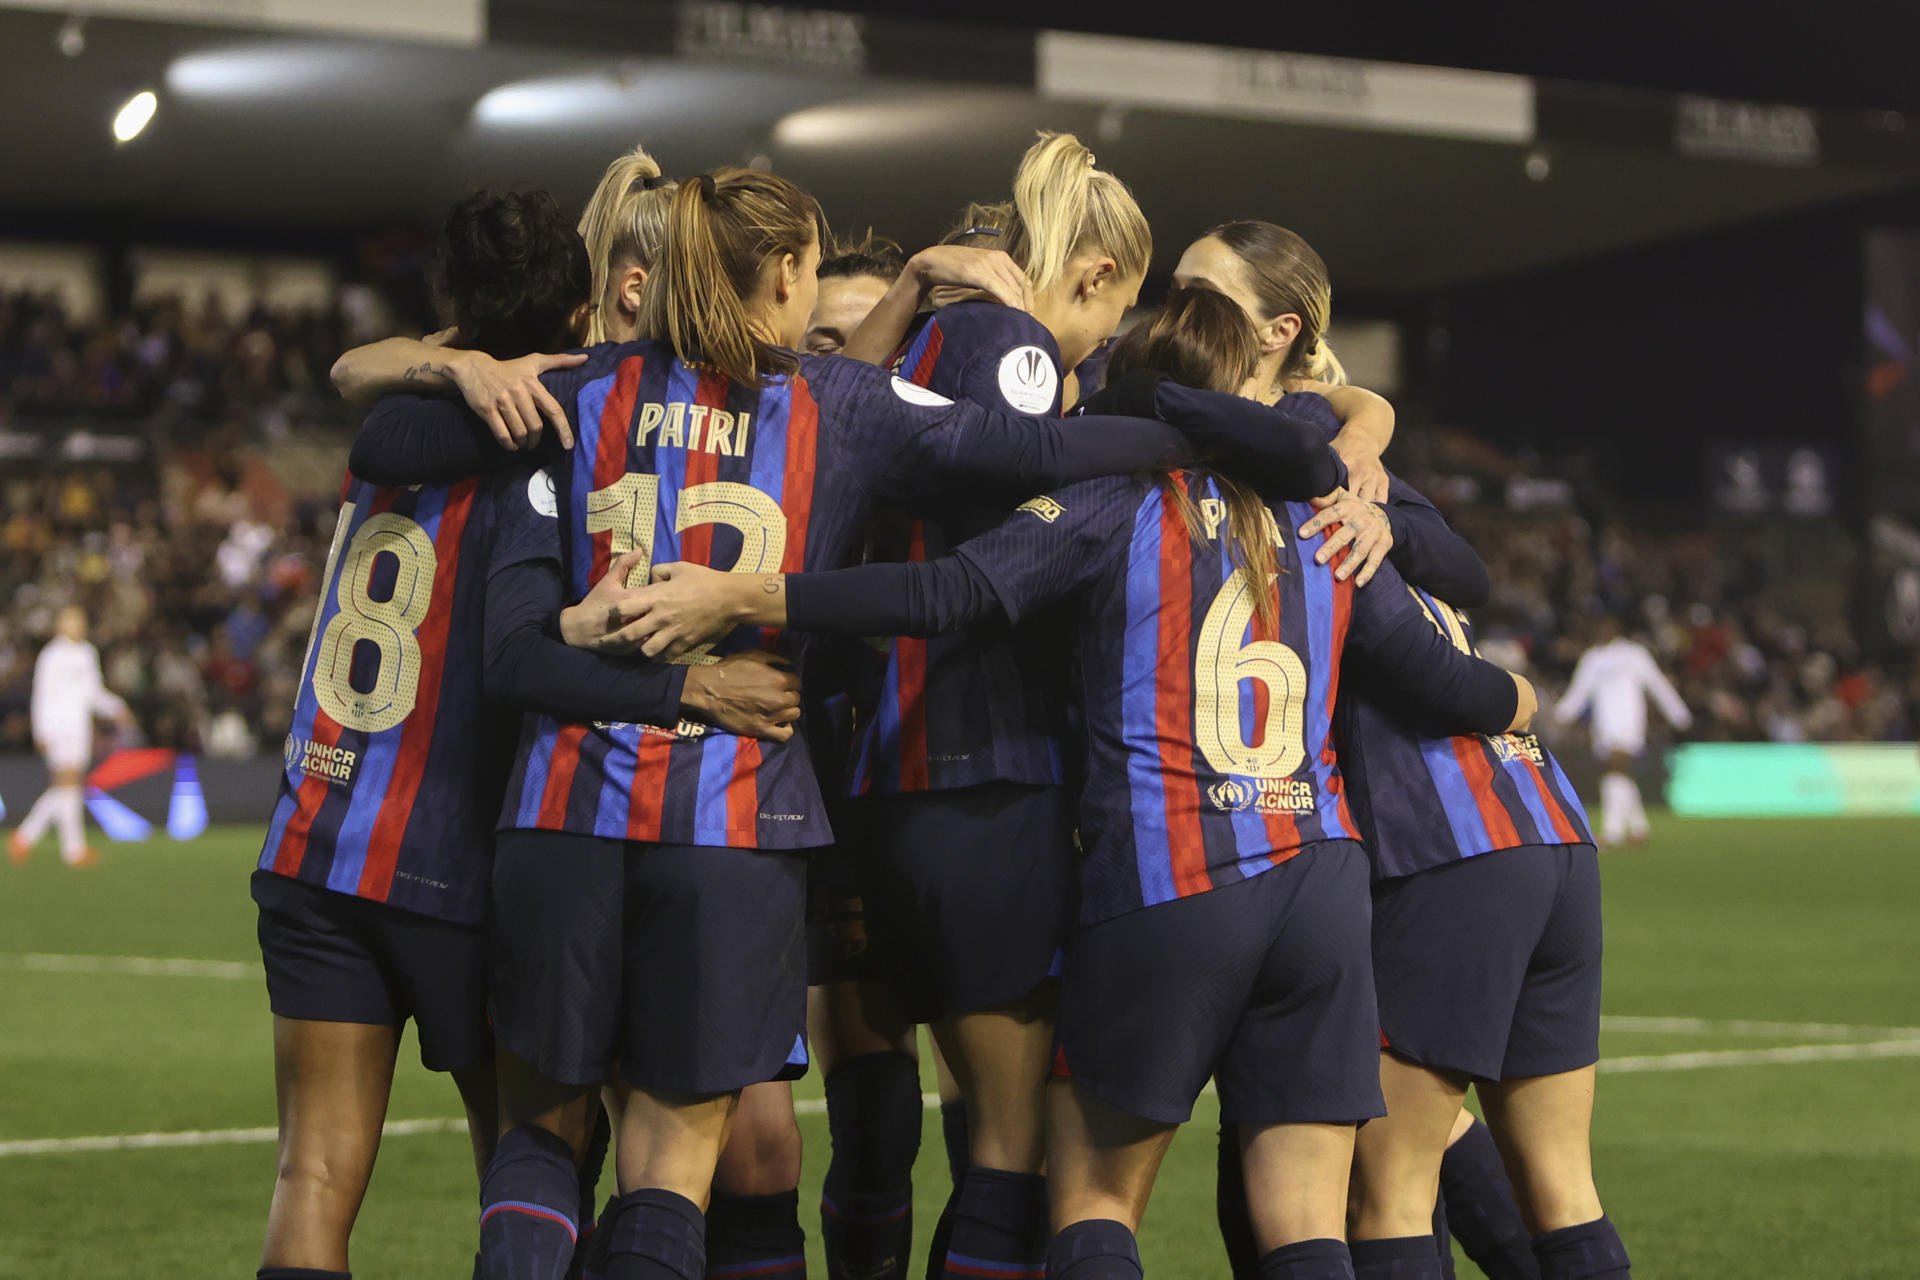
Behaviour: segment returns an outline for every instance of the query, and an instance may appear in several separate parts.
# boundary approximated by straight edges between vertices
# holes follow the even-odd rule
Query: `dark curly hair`
[[[452,205],[442,224],[430,273],[433,298],[444,322],[458,329],[455,344],[504,359],[577,345],[569,324],[576,310],[590,298],[591,270],[587,249],[573,222],[548,191],[482,188]]]

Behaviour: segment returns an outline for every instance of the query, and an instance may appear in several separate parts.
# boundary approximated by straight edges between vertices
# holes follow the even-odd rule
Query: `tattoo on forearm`
[[[427,381],[450,381],[450,372],[447,366],[428,361],[408,367],[403,374],[403,382]]]
[[[771,575],[763,579],[762,588],[764,593],[771,596],[779,593],[781,586],[781,577],[777,575]]]

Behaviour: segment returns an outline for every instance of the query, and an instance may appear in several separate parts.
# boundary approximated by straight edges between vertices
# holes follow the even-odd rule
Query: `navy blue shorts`
[[[485,928],[452,923],[316,886],[262,869],[252,875],[251,892],[259,910],[257,927],[272,1012],[280,1018],[402,1027],[410,1018],[416,1023],[422,1063],[433,1071],[459,1071],[491,1063],[494,1041],[486,1018],[487,936]]]
[[[1072,806],[1064,788],[996,782],[962,789],[863,798],[846,810],[852,820],[854,861],[865,908],[865,924],[876,974],[895,987],[907,1019],[922,1022],[1001,1006],[1029,995],[1055,974],[1077,910],[1077,858],[1072,839]]]
[[[653,1092],[716,1095],[804,1071],[805,972],[804,935],[805,856],[791,852],[643,843],[540,830],[508,830],[497,836],[493,884],[492,1012],[499,1043],[557,1082],[586,1086],[606,1080],[615,1065],[630,1084]]]
[[[844,843],[817,850],[809,863],[809,906],[807,947],[808,983],[813,986],[878,979],[881,975],[868,937],[865,906],[852,855]],[[835,831],[845,831],[845,819],[835,817]]]
[[[1065,1070],[1087,1094],[1130,1115],[1166,1124],[1184,1123],[1209,1077],[1217,1079],[1222,1121],[1259,1126],[1287,1123],[1355,1124],[1385,1114],[1378,1069],[1378,1022],[1369,949],[1369,861],[1356,841],[1328,841],[1311,845],[1290,860],[1236,884],[1139,910],[1089,927],[1076,938],[1069,953],[1057,1030]]]
[[[1527,846],[1487,853],[1405,877],[1381,881],[1374,889],[1373,951],[1383,1039],[1392,1051],[1414,1062],[1487,1081],[1562,1073],[1594,1064],[1599,1058],[1602,934],[1598,856],[1591,845]]]

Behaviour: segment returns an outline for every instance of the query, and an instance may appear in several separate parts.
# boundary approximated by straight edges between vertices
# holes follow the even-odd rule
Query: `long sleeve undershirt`
[[[499,569],[488,580],[485,613],[487,636],[483,682],[488,697],[524,710],[543,713],[565,722],[617,721],[673,727],[680,719],[680,700],[688,668],[666,663],[614,661],[561,642],[548,629],[562,607],[563,582],[553,562],[533,559]]]

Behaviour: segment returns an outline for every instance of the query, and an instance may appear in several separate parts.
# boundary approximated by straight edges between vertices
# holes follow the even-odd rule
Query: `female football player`
[[[1047,1156],[1055,1228],[1047,1274],[1072,1278],[1140,1274],[1133,1236],[1166,1145],[1209,1077],[1219,1080],[1223,1116],[1240,1126],[1264,1277],[1352,1275],[1342,1240],[1355,1125],[1380,1113],[1365,866],[1331,742],[1343,646],[1349,637],[1382,683],[1451,726],[1501,733],[1531,719],[1530,687],[1446,644],[1387,565],[1375,589],[1359,593],[1286,534],[1312,515],[1305,503],[1265,503],[1221,475],[1188,468],[1151,480],[1099,480],[1028,502],[1014,518],[938,561],[743,582],[673,565],[634,601],[657,629],[644,649],[668,653],[738,619],[805,629],[941,631],[1071,598],[1087,736],[1082,898],[1062,996],[1059,1043],[1072,1083],[1057,1085]],[[1149,366],[1222,389],[1241,386],[1255,364],[1257,340],[1243,313],[1220,294],[1189,290],[1170,300],[1167,321],[1141,324],[1115,348],[1114,375]],[[1164,383],[1147,391],[1168,420],[1262,413],[1252,402]],[[1337,473],[1331,450],[1321,450],[1319,474],[1295,475],[1296,492],[1330,489]]]
[[[484,1167],[496,1144],[492,1038],[486,1023],[484,904],[498,789],[511,758],[511,736],[490,701],[562,711],[593,707],[652,723],[676,724],[683,710],[734,730],[789,738],[799,699],[791,677],[763,663],[695,676],[619,665],[550,640],[540,625],[523,626],[528,600],[559,599],[557,539],[541,474],[523,467],[480,482],[385,488],[349,475],[295,709],[284,779],[253,885],[273,1018],[281,1149],[260,1275],[312,1278],[346,1273],[349,1235],[375,1161],[400,1032],[408,1018],[417,1022],[424,1064],[452,1073],[465,1100],[477,1163]],[[443,225],[434,276],[455,347],[476,346],[506,358],[530,347],[565,345],[588,295],[584,247],[546,192],[480,193],[457,203]]]
[[[618,1139],[621,1206],[610,1231],[610,1277],[694,1275],[704,1263],[702,1208],[738,1090],[773,1076],[797,1043],[804,1012],[800,851],[831,838],[803,742],[763,744],[699,726],[661,735],[629,723],[531,717],[522,736],[495,862],[495,1025],[503,1048],[502,1093],[510,1121],[581,1147],[586,1095],[614,1062],[634,1090]],[[1182,449],[1181,437],[1156,421],[1104,417],[1066,431],[1057,421],[1006,416],[937,396],[854,361],[796,354],[814,304],[824,221],[811,197],[775,175],[729,168],[683,183],[674,197],[666,243],[641,298],[638,342],[597,348],[580,367],[548,375],[579,445],[543,439],[541,451],[561,464],[557,493],[570,587],[583,593],[616,557],[639,551],[636,573],[664,555],[756,572],[842,564],[874,499],[915,499],[957,488],[1018,493],[1048,479],[1125,471]],[[386,483],[414,483],[496,467],[504,456],[485,425],[448,402],[402,398],[381,403],[354,444],[355,471]],[[536,1202],[571,1220],[577,1192],[556,1159]],[[744,630],[722,643],[729,652],[771,644],[792,658],[805,654],[800,642]]]

